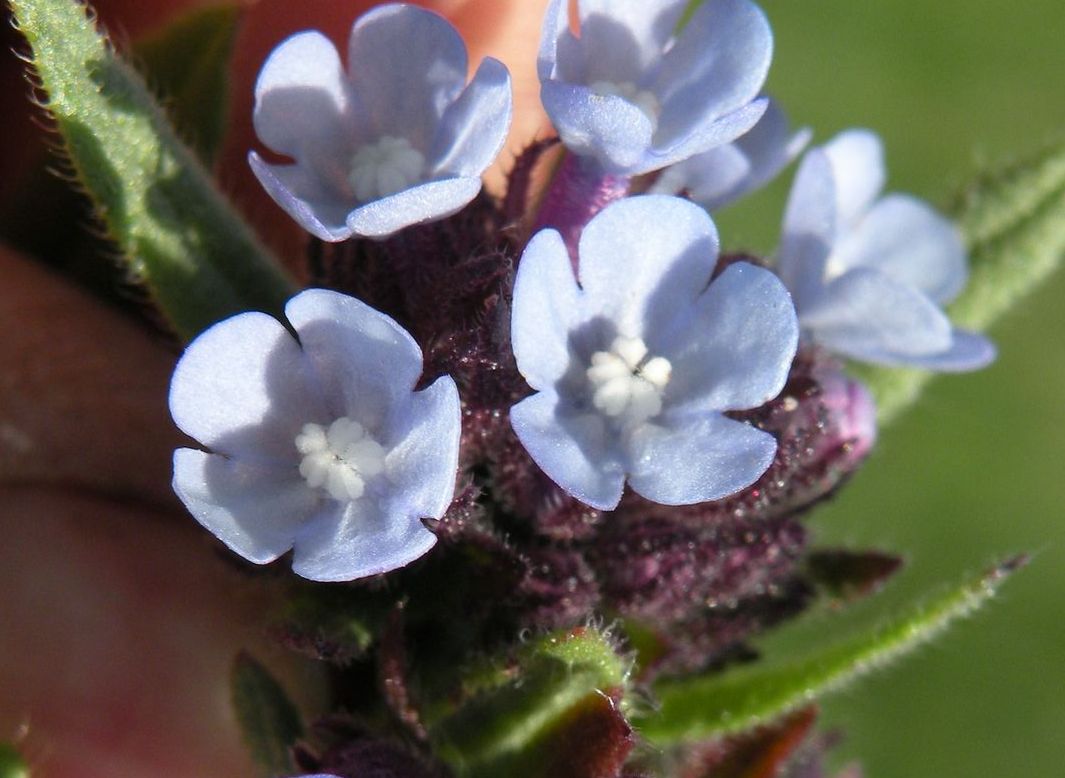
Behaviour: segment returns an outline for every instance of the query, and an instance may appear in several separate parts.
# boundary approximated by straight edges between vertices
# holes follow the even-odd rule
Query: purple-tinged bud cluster
[[[382,5],[354,23],[345,70],[333,45],[314,32],[283,41],[264,66],[256,88],[255,124],[261,140],[294,164],[270,165],[253,152],[250,163],[268,191],[312,236],[308,266],[316,286],[289,301],[286,324],[252,312],[221,322],[192,342],[174,374],[170,403],[176,423],[210,451],[178,450],[174,487],[196,518],[245,559],[265,564],[292,549],[295,572],[318,581],[369,580],[330,589],[325,619],[312,607],[277,632],[290,646],[339,665],[339,703],[407,735],[383,737],[355,725],[334,726],[319,748],[297,747],[299,769],[337,778],[442,778],[450,773],[430,754],[416,696],[425,694],[444,704],[469,692],[449,686],[477,658],[508,653],[530,632],[614,622],[640,682],[752,660],[751,637],[803,610],[818,593],[847,598],[871,591],[896,569],[899,559],[877,554],[809,554],[803,514],[836,491],[867,457],[877,437],[874,400],[835,356],[959,371],[987,364],[995,351],[981,336],[954,329],[941,309],[966,282],[966,257],[954,228],[924,204],[899,194],[879,198],[884,176],[879,140],[853,130],[806,154],[792,190],[776,265],[741,255],[721,256],[717,230],[709,213],[770,181],[808,145],[809,130],[792,131],[778,105],[760,96],[773,44],[767,21],[751,0],[707,0],[686,17],[687,0],[578,0],[575,21],[565,0],[552,0],[538,59],[544,105],[561,138],[536,142],[515,161],[501,199],[481,190],[481,176],[499,151],[510,120],[509,77],[500,63],[486,59],[468,85],[466,51],[456,31],[436,15],[409,5]],[[581,702],[542,742],[545,774],[636,778],[645,765],[626,764],[636,738],[613,691]],[[809,724],[805,719],[762,734],[794,755],[780,774],[820,776],[819,743],[795,751]],[[708,777],[751,744],[738,739],[691,752],[690,778]]]

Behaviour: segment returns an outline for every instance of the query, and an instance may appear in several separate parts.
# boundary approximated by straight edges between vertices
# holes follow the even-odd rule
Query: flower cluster
[[[174,374],[170,408],[179,427],[210,450],[178,450],[173,487],[196,518],[243,558],[265,564],[292,548],[295,572],[319,581],[349,580],[395,570],[426,554],[439,537],[463,537],[462,496],[475,488],[478,522],[511,530],[516,519],[546,537],[587,538],[614,523],[642,534],[647,520],[630,518],[636,504],[675,542],[700,532],[686,516],[707,517],[732,504],[755,516],[785,516],[825,494],[861,461],[875,437],[872,401],[821,349],[849,358],[946,370],[972,369],[990,362],[994,348],[980,336],[953,329],[939,307],[957,295],[965,281],[967,259],[953,227],[926,205],[904,194],[878,198],[884,176],[880,142],[868,131],[850,131],[805,154],[793,187],[775,267],[755,258],[719,257],[718,234],[709,213],[771,180],[809,144],[810,131],[791,132],[780,105],[760,95],[773,47],[763,12],[749,0],[711,0],[685,19],[686,0],[622,3],[581,0],[571,21],[568,2],[553,0],[544,23],[538,66],[544,104],[568,157],[542,196],[495,200],[481,192],[481,176],[500,151],[512,116],[506,67],[487,58],[467,85],[467,54],[458,33],[438,15],[407,4],[379,6],[353,24],[345,68],[331,41],[312,31],[282,41],[264,65],[255,88],[255,127],[263,144],[295,161],[273,164],[251,151],[250,166],[279,205],[317,239],[338,244],[320,284],[289,301],[286,325],[252,312],[221,322],[192,342]],[[593,572],[599,552],[590,547],[571,558],[597,591],[577,612],[588,612],[617,586]],[[510,186],[542,162],[543,143],[515,164]],[[508,226],[516,221],[542,228],[525,242]],[[513,204],[539,203],[533,213]]]

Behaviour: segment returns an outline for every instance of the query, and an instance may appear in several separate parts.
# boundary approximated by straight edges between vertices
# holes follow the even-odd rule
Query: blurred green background
[[[1036,558],[989,608],[921,651],[827,701],[824,722],[844,728],[848,737],[835,754],[839,765],[860,757],[870,778],[1065,776],[1065,273],[1060,273],[992,330],[1001,352],[996,365],[981,373],[937,379],[915,407],[884,431],[872,460],[835,502],[814,515],[810,524],[820,545],[845,543],[904,552],[909,567],[886,591],[846,618],[867,618],[1016,550],[1032,550]],[[797,123],[812,126],[820,143],[847,126],[870,126],[885,138],[890,186],[946,206],[977,169],[1033,152],[1052,139],[1065,137],[1065,5],[1059,0],[762,0],[776,33],[777,51],[769,86]],[[775,243],[790,174],[770,190],[718,218],[726,246],[770,250]],[[836,623],[823,617],[767,642],[767,651],[785,652]]]

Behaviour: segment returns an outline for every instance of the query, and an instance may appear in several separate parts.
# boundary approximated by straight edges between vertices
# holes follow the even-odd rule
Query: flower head
[[[797,344],[797,325],[788,294],[772,273],[745,263],[734,263],[711,283],[719,247],[713,223],[701,208],[678,198],[653,195],[625,199],[608,206],[586,226],[579,243],[579,287],[561,236],[551,229],[538,233],[527,247],[518,269],[513,299],[512,336],[518,368],[536,393],[511,408],[514,431],[537,464],[563,489],[594,508],[611,509],[618,504],[626,478],[635,491],[656,503],[685,504],[721,498],[750,484],[766,470],[777,447],[773,436],[723,416],[722,411],[757,407],[776,395],[784,384]]]
[[[334,45],[321,33],[310,31],[293,35],[277,47],[263,66],[255,88],[254,125],[260,140],[274,151],[295,159],[295,164],[269,164],[253,151],[248,158],[254,172],[273,199],[308,231],[325,241],[340,241],[356,235],[381,239],[407,226],[452,215],[473,199],[481,189],[481,176],[502,148],[510,122],[512,102],[509,73],[502,63],[487,57],[467,86],[467,52],[459,34],[444,18],[410,5],[392,4],[376,8],[359,18],[351,31],[346,72]]]
[[[907,365],[945,371],[971,370],[985,366],[995,358],[994,344],[979,335],[954,328],[940,307],[957,297],[967,281],[966,251],[954,226],[925,203],[905,194],[880,195],[885,176],[882,147],[877,135],[865,130],[845,131],[824,146],[809,151],[800,166],[787,206],[777,271],[792,294],[804,336],[829,350],[854,359],[888,365]]]
[[[258,312],[240,314],[215,325],[191,343],[175,369],[170,392],[170,410],[179,428],[211,450],[178,449],[174,458],[174,488],[193,516],[231,549],[252,562],[267,563],[294,548],[293,570],[316,581],[351,580],[399,568],[429,551],[436,537],[419,522],[422,517],[439,518],[453,499],[459,436],[459,400],[454,381],[444,376],[422,391],[412,391],[422,372],[422,353],[411,337],[391,319],[355,299],[331,291],[311,289],[289,300],[285,314],[299,337],[298,342],[278,320]]]
[[[662,172],[650,191],[666,194],[686,193],[689,198],[712,212],[728,206],[745,195],[767,184],[800,154],[809,141],[812,134],[809,128],[791,132],[786,116],[775,100],[770,100],[763,116],[752,129],[733,142],[719,146],[671,166]]]
[[[679,34],[675,33],[689,2],[685,0],[579,0],[579,38],[569,31],[568,1],[553,0],[547,11],[538,64],[543,105],[567,148],[580,155],[596,157],[609,172],[632,175],[654,171],[735,139],[755,125],[765,108],[765,100],[755,100],[765,79],[772,54],[772,34],[761,10],[748,0],[711,0],[701,4]]]

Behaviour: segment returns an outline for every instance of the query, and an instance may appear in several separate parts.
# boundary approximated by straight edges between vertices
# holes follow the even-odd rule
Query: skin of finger
[[[190,523],[86,494],[21,487],[0,487],[0,525],[5,540],[0,547],[0,689],[0,741],[16,741],[37,778],[139,778],[143,776],[254,775],[236,725],[228,691],[228,677],[235,653],[246,648],[276,674],[304,705],[315,706],[322,687],[315,668],[297,662],[266,639],[263,622],[278,597],[272,582],[251,579],[227,560],[214,540]]]
[[[81,290],[32,261],[0,246],[0,276],[5,280],[0,295],[0,411],[0,483],[34,483],[87,489],[164,505],[176,505],[169,486],[172,451],[184,440],[170,422],[167,406],[167,388],[176,353],[148,335],[142,324],[106,307]]]

